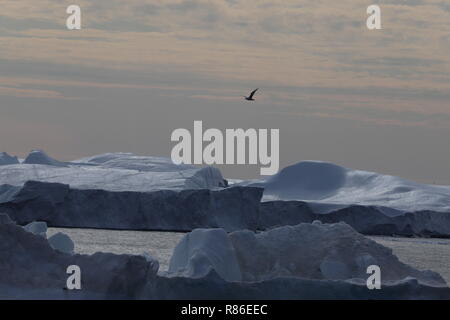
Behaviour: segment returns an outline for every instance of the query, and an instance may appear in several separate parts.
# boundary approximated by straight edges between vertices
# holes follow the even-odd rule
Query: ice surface
[[[86,158],[71,162],[61,162],[51,158],[41,151],[33,151],[22,164],[4,166],[0,167],[0,183],[16,186],[21,186],[26,182],[31,180],[36,181],[61,183],[68,184],[73,188],[88,189],[100,189],[112,191],[138,191],[142,192],[168,189],[172,190],[195,189],[211,189],[224,187],[228,184],[217,168],[209,167],[200,168],[188,165],[175,165],[167,158],[137,156],[129,153],[113,153]]]
[[[352,205],[379,206],[395,210],[386,210],[384,214],[399,214],[396,210],[410,212],[425,210],[444,212],[450,212],[450,186],[424,185],[392,176],[365,171],[348,169],[331,163],[315,161],[304,161],[285,168],[275,175],[263,181],[239,183],[243,185],[263,186],[265,189],[263,201],[280,200],[298,200],[307,202],[316,213],[326,213]]]

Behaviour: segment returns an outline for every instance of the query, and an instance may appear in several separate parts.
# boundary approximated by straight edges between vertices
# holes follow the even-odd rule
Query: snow
[[[283,169],[277,174],[263,181],[241,183],[241,185],[248,185],[263,186],[265,189],[263,201],[282,200],[297,200],[307,202],[315,213],[326,213],[352,205],[373,206],[381,207],[386,215],[397,215],[403,212],[411,212],[425,210],[440,212],[450,212],[450,186],[440,186],[420,184],[393,176],[386,175],[365,171],[349,169],[331,163],[316,161],[303,161]]]
[[[112,191],[131,191],[142,192],[160,190],[211,189],[224,187],[228,184],[218,169],[211,167],[205,167],[201,168],[188,165],[175,165],[167,158],[137,156],[129,153],[113,153],[81,159],[71,162],[61,162],[51,158],[42,151],[32,151],[24,163],[0,167],[0,180],[2,184],[8,184],[14,186],[21,186],[26,182],[31,180],[35,181],[50,182],[69,184],[72,188],[87,189],[100,189]]]
[[[0,166],[15,164],[18,164],[19,162],[18,158],[14,156],[11,156],[5,152],[0,152]]]
[[[241,281],[241,275],[234,249],[224,229],[196,229],[185,236],[179,243],[174,250],[169,266],[169,275],[174,276],[181,276],[195,278],[206,277],[211,270],[215,270],[222,279],[229,281]]]
[[[67,235],[63,233],[59,232],[55,234],[48,238],[49,243],[52,248],[61,252],[69,254],[73,254],[74,252],[74,244],[73,242],[68,235]]]

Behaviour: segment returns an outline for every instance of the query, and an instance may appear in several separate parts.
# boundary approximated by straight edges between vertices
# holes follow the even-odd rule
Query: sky
[[[450,4],[446,0],[156,0],[0,0],[0,150],[23,157],[33,149],[42,149],[57,159],[69,160],[107,152],[132,152],[137,154],[169,157],[174,144],[170,140],[172,131],[178,128],[193,130],[193,120],[202,120],[204,128],[276,128],[280,130],[280,167],[304,160],[328,161],[347,167],[395,175],[420,182],[450,185]],[[258,178],[259,166],[230,166],[219,166],[225,176],[232,178]],[[68,30],[66,8],[74,3],[82,9],[82,30]],[[382,30],[367,30],[367,6],[377,4],[381,7]],[[260,90],[254,103],[245,102],[242,97],[258,86]]]

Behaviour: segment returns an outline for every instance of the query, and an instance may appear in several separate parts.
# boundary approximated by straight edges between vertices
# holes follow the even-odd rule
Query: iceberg
[[[174,251],[169,270],[169,274],[180,275],[179,270],[187,269],[181,273],[184,277],[197,278],[205,276],[212,270],[226,281],[260,282],[282,277],[289,277],[322,280],[348,280],[364,282],[368,279],[367,268],[371,265],[376,265],[380,267],[382,274],[382,283],[404,280],[409,277],[416,279],[420,282],[434,286],[446,286],[444,279],[437,273],[430,271],[419,271],[399,261],[391,250],[360,234],[345,223],[324,224],[320,223],[304,223],[294,226],[285,226],[258,233],[247,230],[237,231],[227,235],[223,229],[194,230],[183,238]]]
[[[16,222],[22,225],[35,221],[45,221],[50,227],[65,227],[88,228],[170,231],[190,231],[197,228],[223,228],[228,231],[247,229],[256,230],[258,226],[258,218],[260,202],[263,190],[258,188],[248,187],[235,187],[218,190],[183,190],[179,191],[165,190],[150,192],[114,192],[102,190],[87,190],[73,189],[64,184],[29,181],[6,202],[0,203],[0,212],[6,213]]]
[[[52,166],[61,167],[65,167],[68,166],[64,163],[54,159],[47,155],[44,151],[40,150],[33,150],[26,158],[23,162],[25,164],[36,164]]]
[[[228,186],[219,169],[212,167],[199,167],[188,165],[174,165],[170,159],[166,158],[137,156],[129,153],[113,153],[101,155],[69,162],[61,162],[51,158],[42,151],[34,151],[29,154],[24,163],[0,167],[0,183],[20,187],[30,180],[36,181],[67,184],[74,188],[83,189],[101,189],[111,191],[128,191],[143,192],[161,190],[212,189],[222,188]]]

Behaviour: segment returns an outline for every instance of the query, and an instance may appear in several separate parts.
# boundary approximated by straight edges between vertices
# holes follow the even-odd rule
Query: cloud
[[[0,86],[0,95],[9,96],[44,99],[74,99],[72,98],[64,97],[62,94],[56,91],[48,90],[26,89],[10,87],[4,87]]]
[[[389,110],[415,113],[427,106],[428,114],[444,112],[445,102],[449,102],[450,78],[449,5],[443,0],[378,0],[382,9],[383,31],[370,31],[365,28],[366,8],[372,3],[367,0],[344,0],[330,6],[330,1],[285,0],[237,1],[208,0],[78,0],[82,10],[83,30],[74,32],[65,29],[66,4],[56,0],[24,1],[3,0],[0,22],[0,43],[2,51],[1,75],[9,75],[9,80],[4,80],[3,94],[32,94],[51,97],[61,97],[58,87],[126,88],[133,89],[187,90],[186,96],[207,101],[232,99],[226,95],[240,87],[265,86],[268,100],[283,108],[296,107],[298,100],[314,106],[324,113],[332,106],[341,110],[359,107],[364,110]],[[11,82],[20,77],[23,85],[33,87],[14,90]],[[41,87],[30,79],[40,78]],[[211,92],[214,86],[218,86],[218,92]]]

